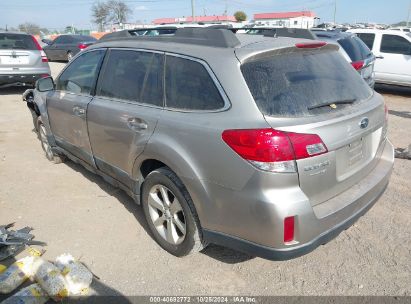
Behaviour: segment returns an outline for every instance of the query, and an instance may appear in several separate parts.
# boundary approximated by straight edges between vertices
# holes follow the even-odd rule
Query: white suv
[[[411,86],[411,33],[401,31],[391,30],[359,29],[350,30],[350,32],[356,33],[373,52],[377,59],[375,65],[375,79],[377,83],[391,84],[405,86]]]

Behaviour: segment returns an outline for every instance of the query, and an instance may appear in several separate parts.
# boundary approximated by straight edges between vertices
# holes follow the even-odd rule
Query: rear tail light
[[[293,241],[294,241],[294,237],[295,217],[293,216],[289,217],[286,217],[284,220],[284,243],[289,243]]]
[[[41,78],[51,77],[50,76],[49,74],[41,74]]]
[[[81,43],[82,44],[78,44],[78,48],[81,50],[83,50],[87,48],[88,46],[88,45]]]
[[[295,47],[304,49],[319,48],[323,47],[328,44],[325,42],[319,41],[321,42],[316,42],[302,43],[298,43],[294,45],[297,46]]]
[[[48,62],[48,59],[44,51],[42,50],[41,49],[41,54],[42,62]]]
[[[46,55],[36,38],[33,35],[31,36],[34,43],[36,47],[36,49],[40,51],[41,55],[42,62],[48,62],[48,59]]]
[[[257,168],[262,170],[281,173],[297,171],[295,160],[306,158],[322,154],[327,152],[327,148],[318,135],[310,134],[304,134],[285,132],[272,129],[245,129],[241,130],[225,130],[222,135],[224,142],[244,159],[248,161]]]
[[[352,62],[351,64],[354,68],[354,69],[358,71],[359,70],[361,70],[364,66],[364,61],[355,61],[357,62]]]

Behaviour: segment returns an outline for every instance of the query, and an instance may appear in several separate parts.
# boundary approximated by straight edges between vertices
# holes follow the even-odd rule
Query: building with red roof
[[[262,26],[279,27],[304,28],[309,28],[314,27],[316,22],[320,18],[317,18],[315,13],[311,11],[300,11],[296,12],[284,12],[262,13],[254,14],[254,20],[255,24]]]

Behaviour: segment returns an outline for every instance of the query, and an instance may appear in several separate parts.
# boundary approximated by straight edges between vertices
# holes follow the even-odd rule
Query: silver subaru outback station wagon
[[[200,250],[210,243],[226,246],[252,255],[275,260],[290,259],[307,253],[328,241],[350,226],[376,202],[388,184],[394,161],[393,147],[387,138],[387,109],[381,96],[370,88],[353,68],[338,52],[338,46],[319,41],[237,34],[225,29],[186,28],[177,30],[172,36],[118,38],[95,44],[75,57],[56,79],[44,78],[37,82],[34,98],[26,98],[37,117],[36,125],[42,145],[48,159],[57,162],[67,158],[79,163],[127,192],[141,205],[153,236],[160,246],[175,256],[182,256]]]

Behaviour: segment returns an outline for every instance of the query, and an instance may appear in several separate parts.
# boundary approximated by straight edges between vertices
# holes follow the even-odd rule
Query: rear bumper
[[[228,232],[223,229],[210,229],[204,226],[203,233],[204,239],[209,242],[232,248],[252,255],[274,260],[282,260],[295,258],[310,252],[320,245],[326,243],[335,237],[342,231],[348,228],[360,217],[370,209],[384,192],[389,182],[394,162],[393,145],[387,140],[379,161],[373,170],[361,181],[355,186],[332,199],[317,206],[312,207],[309,201],[301,196],[297,199],[294,193],[286,202],[282,200],[281,194],[274,195],[264,202],[258,202],[258,208],[263,210],[264,215],[257,219],[253,218],[255,212],[252,209],[248,210],[249,219],[239,219],[240,225],[237,231],[228,227]],[[285,216],[296,216],[295,242],[289,245],[283,243],[283,229],[282,224]],[[330,210],[335,210],[336,204],[345,206],[336,211],[328,212]],[[231,216],[236,216],[237,210],[231,209]],[[239,206],[238,202],[231,202],[235,206]]]
[[[49,71],[44,73],[40,73],[10,74],[11,75],[0,74],[0,86],[25,85],[33,85],[38,79],[42,78],[46,74],[50,75]]]

